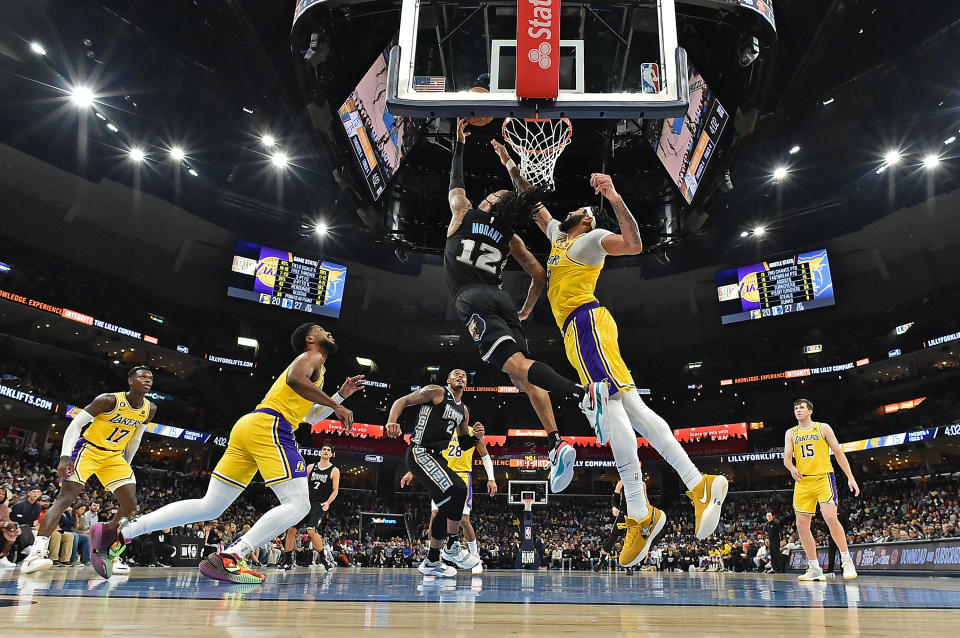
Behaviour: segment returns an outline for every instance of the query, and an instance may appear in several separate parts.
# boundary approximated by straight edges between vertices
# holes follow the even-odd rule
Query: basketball
[[[495,118],[491,117],[479,117],[475,116],[473,117],[467,117],[466,120],[471,126],[484,126],[490,123]],[[489,93],[488,89],[479,86],[469,89],[470,92],[476,92]]]

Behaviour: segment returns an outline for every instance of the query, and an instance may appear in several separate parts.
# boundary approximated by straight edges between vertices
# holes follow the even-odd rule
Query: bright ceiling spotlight
[[[276,140],[274,136],[270,134],[266,134],[262,136],[261,140],[264,145],[268,147],[272,147],[276,144]]]
[[[799,152],[800,151],[800,147],[799,145],[795,145],[789,150],[789,154],[793,155]]]
[[[279,169],[285,168],[289,162],[287,155],[281,152],[277,152],[271,157],[271,161],[273,165]]]
[[[743,231],[740,233],[740,237],[743,238],[747,237],[749,234],[749,232],[747,231]]]
[[[775,180],[780,180],[786,177],[788,172],[788,168],[780,166],[782,167],[777,167],[774,171],[773,176]]]
[[[131,148],[129,152],[130,159],[135,162],[139,163],[144,161],[146,157],[145,153],[142,149],[138,148]]]
[[[900,151],[896,150],[892,150],[887,152],[884,156],[884,160],[888,166],[893,166],[899,163],[902,157]]]
[[[318,222],[315,227],[315,232],[320,236],[325,236],[328,231],[327,225],[323,222]]]
[[[754,236],[762,236],[765,234],[766,230],[763,226],[758,226],[753,229],[753,232]]]
[[[39,43],[35,41],[30,43],[30,47],[31,51],[38,55],[45,56],[47,53],[46,49]]]
[[[94,101],[94,96],[93,92],[90,88],[83,86],[77,86],[72,89],[70,96],[71,101],[78,107],[83,108],[87,108],[93,105]]]
[[[928,169],[932,169],[937,167],[941,161],[939,156],[935,154],[930,154],[925,156],[923,160],[923,166]]]
[[[173,160],[179,162],[185,160],[185,153],[184,149],[178,146],[174,146],[170,151],[170,155]]]

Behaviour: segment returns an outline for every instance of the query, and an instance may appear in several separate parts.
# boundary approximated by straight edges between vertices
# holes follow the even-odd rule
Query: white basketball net
[[[504,138],[509,145],[520,157],[519,171],[532,186],[545,185],[552,189],[554,185],[554,170],[559,156],[572,139],[572,124],[568,118],[551,120],[543,119],[527,119],[505,118],[502,131]]]

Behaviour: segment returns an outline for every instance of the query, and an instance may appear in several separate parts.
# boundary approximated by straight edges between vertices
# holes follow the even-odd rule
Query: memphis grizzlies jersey
[[[268,408],[279,412],[290,425],[295,430],[313,406],[313,402],[300,396],[286,382],[287,376],[291,367],[303,354],[301,354],[279,375],[256,409]],[[321,366],[319,376],[315,383],[316,387],[321,388],[324,381],[325,367]]]
[[[798,426],[794,427],[792,436],[794,456],[794,463],[800,473],[806,476],[825,474],[833,472],[833,468],[830,457],[830,448],[821,430],[821,423],[815,421],[810,428],[802,429]]]
[[[144,398],[140,407],[134,407],[130,405],[125,392],[113,393],[116,403],[114,410],[96,415],[93,420],[83,431],[82,438],[97,447],[113,451],[122,451],[138,428],[145,425],[149,419],[151,411],[151,402]]]
[[[514,234],[514,230],[499,222],[495,216],[477,209],[472,209],[465,214],[460,226],[454,234],[446,239],[444,255],[444,267],[450,293],[455,296],[460,289],[467,285],[478,284],[500,286],[502,282],[502,272],[510,251],[510,242]]]
[[[455,401],[451,390],[446,387],[444,399],[440,404],[427,403],[421,406],[416,426],[411,440],[412,444],[440,452],[446,448],[456,429],[465,419],[465,404]]]
[[[315,463],[308,477],[309,497],[310,502],[324,502],[330,497],[333,489],[331,475],[335,466],[331,464],[330,466],[324,469],[320,468],[319,463]]]
[[[459,442],[458,435],[454,432],[442,455],[447,461],[449,468],[455,472],[472,472],[472,458],[475,447],[473,446],[466,450],[461,449]],[[473,436],[473,428],[468,426],[468,434]]]

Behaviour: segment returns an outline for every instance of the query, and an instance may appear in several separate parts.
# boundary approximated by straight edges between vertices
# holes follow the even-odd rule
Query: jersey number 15
[[[811,458],[815,456],[814,448],[813,443],[806,443],[801,446],[801,458]]]

